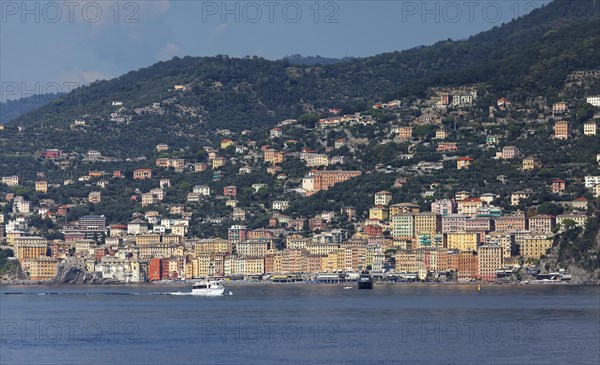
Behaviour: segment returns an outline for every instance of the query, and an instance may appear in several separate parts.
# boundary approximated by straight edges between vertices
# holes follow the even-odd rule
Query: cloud
[[[227,27],[227,23],[223,23],[212,29],[209,35],[209,40],[212,41],[225,32]]]
[[[82,0],[75,3],[74,18],[75,22],[88,24],[93,29],[101,28],[118,24],[130,26],[146,22],[153,22],[167,13],[171,9],[171,4],[170,0],[134,1],[125,0],[111,1]]]
[[[155,0],[153,1],[144,1],[140,3],[142,8],[147,8],[153,13],[151,14],[160,15],[167,13],[171,6],[170,1],[171,0]]]
[[[109,79],[110,77],[102,71],[98,70],[83,70],[76,68],[64,71],[59,75],[59,79],[66,83],[76,83],[82,85],[86,85],[95,81]]]
[[[164,61],[172,59],[173,57],[182,55],[182,51],[179,45],[175,44],[177,43],[167,43],[164,47],[157,52],[156,56],[157,60],[162,61]]]

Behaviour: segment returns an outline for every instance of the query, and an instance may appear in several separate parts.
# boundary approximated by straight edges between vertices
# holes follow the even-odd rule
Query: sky
[[[176,0],[121,1],[115,0],[80,1],[74,0],[42,1],[0,0],[0,101],[54,92],[67,92],[74,88],[97,80],[113,78],[128,72],[179,56],[211,56],[222,54],[236,57],[253,56],[276,59],[295,54],[329,57],[363,57],[430,44],[447,39],[460,40],[510,21],[548,3],[548,0],[446,1],[425,0],[413,1],[396,0],[380,1],[361,0],[315,1],[222,1]]]

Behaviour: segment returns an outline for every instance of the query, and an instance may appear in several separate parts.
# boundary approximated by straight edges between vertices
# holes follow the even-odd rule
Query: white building
[[[8,186],[18,186],[19,184],[19,177],[15,175],[13,176],[2,177],[2,183],[7,185]]]
[[[598,96],[590,96],[586,98],[586,102],[596,107],[600,107],[600,95],[596,95]]]
[[[600,176],[585,176],[585,186],[587,189],[591,189],[595,187],[596,185],[600,184]]]
[[[102,277],[105,279],[111,279],[126,283],[135,283],[143,281],[140,268],[140,263],[137,261],[132,261],[118,257],[104,256],[101,261],[101,262],[95,265],[95,271],[102,273]]]
[[[281,211],[286,210],[289,206],[289,201],[273,201],[272,205],[272,209]]]
[[[148,224],[147,222],[140,219],[136,219],[132,221],[130,221],[127,225],[127,230],[129,235],[134,235],[147,234],[148,232]]]
[[[593,121],[589,121],[591,122],[586,122],[584,125],[584,135],[591,136],[595,136],[597,132],[597,127],[595,122]]]
[[[374,202],[375,205],[381,205],[385,206],[389,204],[390,203],[392,199],[392,195],[390,192],[386,191],[382,191],[375,193]]]
[[[200,194],[204,196],[210,196],[211,194],[211,190],[209,186],[207,185],[198,185],[193,187],[193,193]]]

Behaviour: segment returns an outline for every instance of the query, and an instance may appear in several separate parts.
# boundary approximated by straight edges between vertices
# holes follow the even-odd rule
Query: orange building
[[[361,175],[360,171],[329,170],[320,171],[314,170],[309,173],[309,175],[303,179],[303,189],[307,191],[307,195],[311,195],[319,191],[328,189],[336,184]]]
[[[495,231],[522,231],[528,228],[527,220],[525,217],[515,216],[506,216],[502,217],[495,218]]]
[[[275,150],[276,149],[268,149],[263,151],[264,161],[267,162],[274,164],[278,164],[282,163],[285,159],[285,155],[284,152]]]
[[[503,265],[503,252],[502,246],[498,245],[486,245],[478,247],[478,270],[479,278],[483,281],[496,281],[496,270],[501,269]]]
[[[559,121],[555,123],[554,128],[554,138],[557,139],[568,139],[569,135],[569,123],[566,121]]]
[[[133,173],[133,179],[138,180],[147,179],[151,179],[152,177],[152,170],[150,169],[135,169]]]
[[[468,251],[458,253],[458,279],[476,279],[478,276],[478,258],[477,253]]]

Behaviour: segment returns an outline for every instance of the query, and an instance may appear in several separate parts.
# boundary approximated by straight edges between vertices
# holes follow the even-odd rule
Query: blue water
[[[117,287],[113,286],[75,287],[54,286],[4,287],[0,288],[0,364],[246,364],[483,364],[598,364],[600,360],[600,287],[556,286],[485,286],[479,295],[474,286],[433,286],[413,285],[377,286],[372,290],[344,290],[341,286],[292,284],[290,285],[232,286],[233,296],[212,298],[165,294],[189,290],[184,287],[154,286]]]

